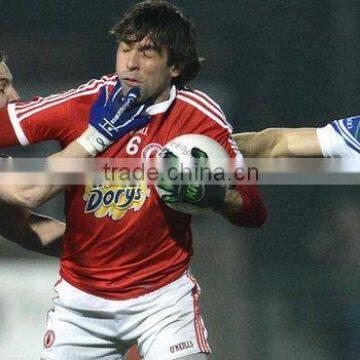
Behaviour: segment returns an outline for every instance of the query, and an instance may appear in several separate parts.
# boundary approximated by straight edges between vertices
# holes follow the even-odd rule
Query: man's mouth
[[[127,86],[132,87],[139,86],[140,82],[138,80],[130,78],[123,78],[123,80]]]

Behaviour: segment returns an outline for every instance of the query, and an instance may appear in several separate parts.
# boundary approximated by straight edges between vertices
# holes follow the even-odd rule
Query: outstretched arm
[[[317,128],[300,128],[296,129],[286,128],[269,128],[259,132],[250,132],[235,134],[233,137],[237,143],[241,153],[247,158],[264,157],[262,158],[273,157],[322,157],[323,155],[317,134]]]

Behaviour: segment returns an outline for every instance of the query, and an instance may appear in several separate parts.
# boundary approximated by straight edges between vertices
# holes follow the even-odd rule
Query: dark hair
[[[5,62],[7,58],[6,54],[1,50],[0,51],[0,62]]]
[[[129,44],[140,41],[148,36],[154,44],[157,49],[160,50],[165,47],[167,49],[169,58],[168,62],[168,66],[176,66],[180,71],[180,75],[173,81],[179,85],[184,85],[196,77],[201,68],[200,60],[197,54],[196,43],[196,31],[189,19],[185,17],[181,10],[165,1],[159,0],[149,0],[136,5],[127,13],[123,17],[112,29],[111,33],[115,35],[118,41],[124,42]]]

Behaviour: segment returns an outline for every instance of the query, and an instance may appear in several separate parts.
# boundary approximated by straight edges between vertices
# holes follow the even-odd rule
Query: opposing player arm
[[[56,185],[52,184],[46,185],[18,185],[2,185],[0,192],[0,200],[8,204],[28,208],[35,208],[47,201],[55,196],[65,188],[65,185]],[[92,157],[76,140],[66,148],[50,157],[51,158],[81,158]]]
[[[323,155],[316,128],[300,128],[296,129],[286,128],[269,128],[259,132],[250,132],[235,134],[233,137],[237,143],[241,153],[247,158],[264,157],[262,158],[271,157],[322,157]]]
[[[65,231],[65,224],[50,217],[34,213],[27,209],[20,208],[17,206],[4,203],[1,203],[0,222],[0,235],[8,240],[13,242],[28,250],[51,256],[59,257],[60,251],[60,244]]]

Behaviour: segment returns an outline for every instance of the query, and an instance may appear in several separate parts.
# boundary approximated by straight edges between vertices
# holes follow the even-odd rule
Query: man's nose
[[[127,60],[127,66],[128,70],[135,70],[139,68],[139,57],[140,55],[138,51],[134,50],[129,52]]]

